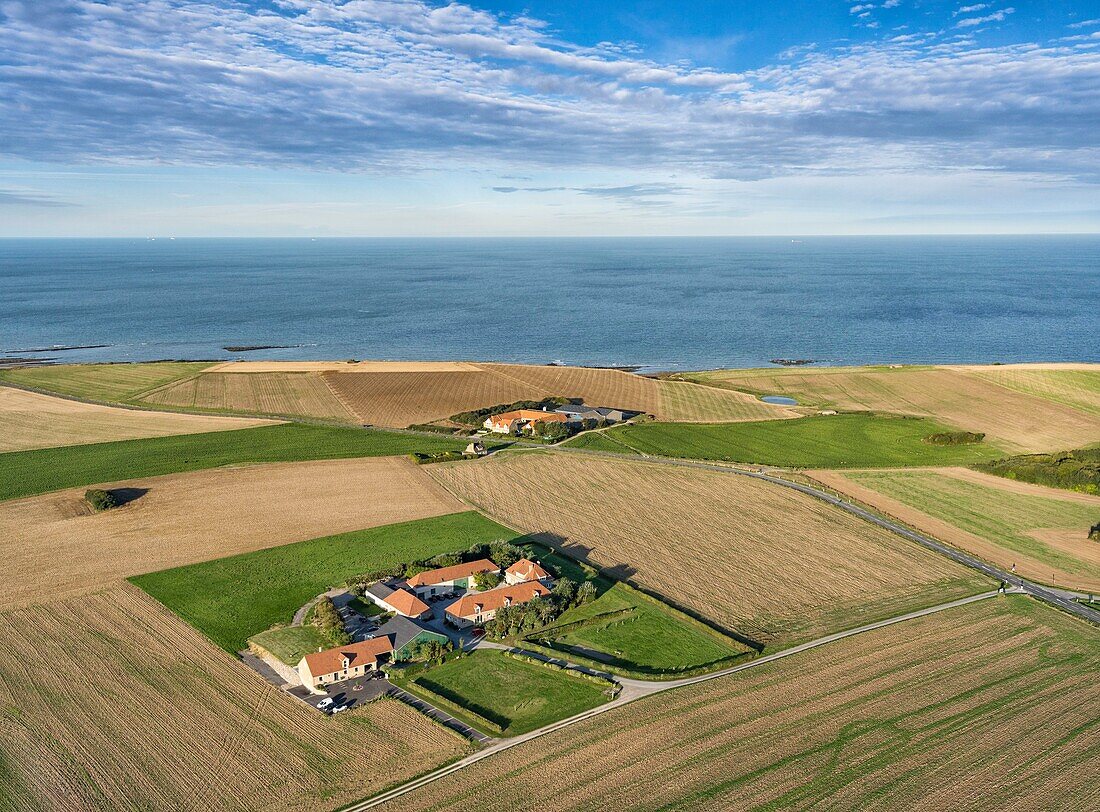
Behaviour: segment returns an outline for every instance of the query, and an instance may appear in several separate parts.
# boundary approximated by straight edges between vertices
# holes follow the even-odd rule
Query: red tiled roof
[[[410,592],[403,589],[396,589],[390,595],[386,596],[383,600],[401,614],[417,617],[428,611],[430,607]]]
[[[505,586],[478,593],[470,593],[465,595],[446,607],[446,612],[457,617],[468,618],[476,615],[478,605],[482,613],[494,611],[506,605],[507,599],[511,600],[512,605],[525,603],[536,597],[550,594],[550,590],[538,582],[526,582],[512,586]]]
[[[555,412],[527,409],[520,409],[495,415],[492,419],[495,421],[499,421],[503,424],[509,424],[514,420],[558,422],[566,422],[566,417]]]
[[[536,581],[550,577],[549,573],[537,563],[525,558],[521,558],[506,570],[507,573],[518,577],[524,581]]]
[[[392,646],[388,637],[380,637],[323,651],[306,654],[304,658],[309,668],[311,674],[315,677],[332,674],[344,670],[343,662],[345,658],[349,660],[349,668],[376,663],[380,656],[392,652]]]
[[[487,558],[419,573],[408,579],[407,583],[411,586],[424,586],[441,583],[486,572],[499,572],[499,566]]]

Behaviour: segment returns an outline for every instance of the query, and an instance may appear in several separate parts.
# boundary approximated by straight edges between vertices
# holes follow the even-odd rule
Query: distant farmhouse
[[[549,595],[551,590],[539,582],[535,581],[511,585],[507,585],[483,592],[467,594],[445,608],[447,620],[460,627],[482,624],[493,619],[499,609],[525,603],[537,597]]]
[[[575,428],[587,421],[610,424],[622,422],[637,416],[638,412],[606,407],[594,407],[581,404],[562,406],[553,410],[545,409],[521,409],[490,416],[484,422],[484,427],[495,433],[518,433],[518,431],[534,432],[534,425],[539,422],[548,423],[561,423]]]
[[[315,691],[325,685],[363,676],[367,673],[376,669],[380,663],[389,657],[392,651],[392,645],[389,639],[382,636],[332,649],[306,654],[298,664],[298,672],[304,685]]]
[[[448,594],[460,589],[468,589],[474,587],[473,580],[476,575],[489,573],[500,574],[500,568],[488,558],[472,561],[419,573],[408,579],[407,585],[418,598],[440,594]]]
[[[402,616],[414,618],[427,618],[431,616],[431,608],[412,592],[403,588],[391,586],[382,582],[378,582],[369,586],[364,592],[364,597],[386,611],[395,613]]]

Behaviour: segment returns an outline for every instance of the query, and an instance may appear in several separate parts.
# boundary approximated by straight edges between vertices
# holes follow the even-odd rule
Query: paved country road
[[[379,806],[501,752],[650,695],[731,675],[741,671],[760,666],[856,635],[997,596],[999,592],[991,591],[826,636],[726,669],[699,676],[659,682],[627,679],[618,679],[624,688],[619,697],[606,704],[519,736],[497,741],[484,749],[437,770],[365,800],[343,807],[341,812],[359,812]]]
[[[623,454],[565,447],[554,447],[553,452],[593,455],[613,459],[624,459],[655,464],[695,468],[723,473],[750,477],[795,490],[830,504],[991,577],[1009,584],[1068,613],[1096,624],[1100,624],[1100,612],[1075,601],[1073,597],[1084,597],[1080,594],[1040,585],[987,563],[971,555],[908,528],[820,489],[762,472],[703,462],[645,455]]]

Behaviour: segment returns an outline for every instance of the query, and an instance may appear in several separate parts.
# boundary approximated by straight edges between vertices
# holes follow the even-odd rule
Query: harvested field
[[[0,761],[15,779],[4,784],[9,808],[16,810],[264,810],[327,809],[424,771],[464,753],[465,743],[407,706],[386,699],[328,718],[280,691],[223,652],[135,587],[117,584],[93,595],[0,613]]]
[[[928,470],[886,471],[816,472],[812,476],[825,484],[944,541],[1009,570],[1014,564],[1019,575],[1044,583],[1090,591],[1100,591],[1100,545],[1087,538],[1090,529],[1100,518],[1100,497],[1047,488],[962,469],[951,468]]]
[[[209,368],[210,372],[256,373],[283,372],[314,372],[337,371],[368,372],[442,372],[477,371],[477,366],[472,363],[457,361],[268,361],[235,361],[219,364]]]
[[[173,381],[193,375],[212,365],[208,362],[154,362],[150,363],[84,364],[48,365],[0,370],[0,380],[8,380],[17,384],[73,397],[116,402],[129,402],[144,393]]]
[[[476,368],[472,371],[408,371],[360,373],[326,372],[323,377],[332,390],[356,415],[360,422],[380,426],[401,427],[438,420],[463,411],[540,396],[525,385],[494,373]]]
[[[112,485],[149,489],[146,494],[124,506],[95,514],[84,504],[82,488],[0,503],[0,552],[8,577],[0,608],[40,600],[43,593],[60,597],[100,588],[103,584],[132,575],[331,534],[463,510],[464,506],[431,481],[421,468],[402,458],[361,459],[243,466],[133,480]]]
[[[0,385],[0,423],[4,424],[0,437],[0,453],[5,452],[132,439],[240,429],[269,424],[267,420],[177,414],[119,408],[81,402],[48,396]]]
[[[510,525],[539,535],[543,542],[584,558],[719,624],[773,646],[787,644],[982,590],[990,583],[958,565],[836,509],[794,491],[736,475],[663,465],[586,457],[558,452],[526,452],[501,455],[474,463],[433,465],[429,473],[454,493]]]
[[[1040,371],[1018,372],[1016,367],[813,367],[784,369],[723,370],[685,375],[692,380],[760,394],[775,394],[793,397],[806,405],[843,409],[882,411],[935,417],[960,429],[986,433],[990,441],[1016,451],[1046,451],[1083,446],[1100,441],[1100,413],[1080,405],[1094,402],[1095,393],[1078,392],[1066,378],[1046,385],[1048,394],[1039,394],[1040,384],[1027,383],[1037,391],[1028,392],[1022,383],[1013,388],[1002,384],[1018,376],[1034,375]],[[1088,370],[1062,370],[1089,376]],[[1058,397],[1047,396],[1057,390]]]
[[[975,368],[974,374],[997,385],[1050,401],[1063,404],[1095,416],[1100,416],[1100,365],[1059,365],[1043,366],[1021,365],[1007,365],[1003,366]]]
[[[344,422],[358,422],[355,415],[349,411],[328,386],[319,373],[256,372],[251,374],[205,373],[159,389],[144,397],[144,403],[182,408],[313,417]]]
[[[1100,702],[1100,642],[1091,628],[1027,598],[1014,596],[992,599],[862,635],[735,675],[644,699],[486,759],[381,807],[412,812],[468,809],[474,804],[488,812],[545,807],[561,810],[901,809],[925,812],[1002,809],[1018,811],[1100,809],[1100,748],[1096,736],[1096,709]]]

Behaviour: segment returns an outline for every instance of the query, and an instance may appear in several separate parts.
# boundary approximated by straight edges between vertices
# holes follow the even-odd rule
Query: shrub
[[[98,512],[118,507],[121,503],[115,494],[109,490],[97,489],[90,489],[85,492],[84,497],[93,509]]]
[[[351,636],[347,633],[331,598],[327,596],[323,596],[316,605],[312,614],[312,621],[320,630],[332,647],[346,645],[352,641]]]
[[[932,434],[925,438],[925,442],[936,445],[951,446],[974,444],[982,442],[985,438],[985,434],[980,432],[956,431],[950,432],[943,432]]]
[[[499,574],[490,572],[478,573],[474,575],[474,585],[478,591],[484,591],[492,589],[499,585],[503,579]]]

